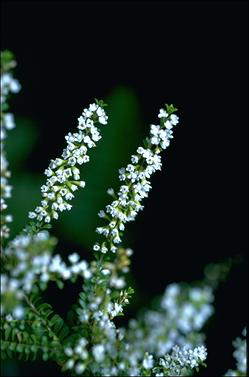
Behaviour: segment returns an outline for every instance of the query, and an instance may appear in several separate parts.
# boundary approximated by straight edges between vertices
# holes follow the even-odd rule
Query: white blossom
[[[247,369],[247,344],[246,339],[244,339],[237,337],[233,343],[235,350],[233,354],[234,357],[236,361],[236,370],[231,370],[231,369],[226,372],[225,376],[237,376],[246,375]],[[245,338],[246,336],[246,328],[244,328],[242,334]]]
[[[80,258],[80,256],[76,253],[72,253],[74,254],[69,255],[68,260],[69,258],[69,261],[73,264],[78,262]]]
[[[98,344],[94,346],[92,350],[93,354],[94,357],[97,362],[102,362],[104,360],[105,348],[103,344]]]
[[[7,132],[15,127],[15,123],[13,113],[5,112],[4,108],[7,104],[7,100],[10,93],[18,93],[21,87],[18,81],[14,79],[11,73],[7,71],[4,72],[4,64],[1,68],[1,115],[0,138],[1,143],[0,152],[0,164],[1,174],[0,178],[1,184],[0,183],[1,195],[1,204],[0,208],[1,212],[1,224],[0,237],[1,239],[8,238],[10,230],[8,225],[6,225],[12,221],[12,216],[4,213],[7,208],[6,198],[7,199],[11,198],[12,187],[9,183],[9,178],[12,176],[8,167],[9,166],[5,149],[5,140],[7,136]]]
[[[206,359],[207,355],[207,351],[204,346],[200,346],[193,349],[186,349],[186,347],[181,348],[177,346],[174,346],[171,354],[168,354],[161,358],[159,364],[165,371],[169,376],[182,376],[184,372],[184,368],[192,368],[190,369],[196,368]]]
[[[151,125],[150,132],[150,138],[147,139],[148,146],[145,148],[141,146],[137,148],[137,154],[131,155],[131,162],[124,168],[119,169],[119,178],[122,183],[117,196],[112,188],[107,189],[107,193],[115,199],[112,203],[106,206],[106,211],[100,211],[99,216],[106,219],[108,222],[107,226],[97,227],[96,231],[107,239],[99,248],[94,247],[94,252],[99,250],[103,253],[110,251],[115,252],[115,246],[121,243],[122,239],[119,231],[124,231],[126,222],[134,221],[137,215],[144,207],[141,203],[142,199],[146,198],[151,188],[149,179],[154,172],[161,169],[161,158],[158,154],[170,145],[170,141],[173,137],[173,133],[171,129],[178,123],[178,116],[172,117],[173,114],[169,115],[163,108],[158,115],[161,120],[160,125]],[[111,220],[109,220],[105,214],[111,215]]]
[[[153,365],[154,365],[153,356],[148,354],[149,353],[145,353],[145,356],[143,362],[143,367],[146,369],[152,369]]]
[[[41,227],[43,222],[48,223],[53,219],[59,219],[59,212],[72,209],[72,206],[67,201],[72,200],[74,196],[73,192],[81,188],[85,188],[85,182],[80,179],[80,172],[76,165],[81,165],[89,161],[89,156],[87,155],[88,149],[96,146],[95,142],[97,142],[101,137],[99,130],[94,123],[107,124],[108,117],[100,106],[96,104],[90,104],[89,109],[84,109],[82,114],[78,119],[78,132],[73,133],[69,132],[65,137],[67,143],[67,147],[63,151],[61,158],[57,158],[51,161],[49,167],[45,170],[44,174],[48,177],[45,185],[40,186],[43,198],[42,204],[43,209],[38,205],[34,211],[29,212],[29,218],[36,221]],[[90,108],[95,110],[90,110]]]

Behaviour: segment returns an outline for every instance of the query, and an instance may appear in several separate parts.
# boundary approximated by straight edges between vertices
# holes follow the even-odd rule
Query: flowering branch
[[[241,338],[237,337],[233,343],[235,350],[233,354],[233,355],[236,360],[236,370],[232,370],[230,369],[226,372],[225,376],[246,376],[247,370],[247,346],[246,339],[245,339],[247,331],[246,327],[245,327],[242,332],[243,338]]]
[[[18,93],[21,87],[18,81],[13,78],[11,71],[16,65],[13,54],[8,51],[2,51],[1,54],[1,110],[0,116],[1,120],[0,138],[1,144],[1,189],[1,230],[0,234],[1,240],[4,238],[8,238],[10,229],[7,224],[12,221],[12,215],[4,214],[4,212],[7,208],[7,204],[5,200],[11,197],[11,193],[12,187],[7,180],[10,178],[11,174],[8,168],[8,161],[6,156],[5,147],[5,142],[7,135],[7,131],[13,129],[15,126],[14,118],[13,114],[7,112],[9,106],[8,105],[7,101],[9,97],[10,93]]]
[[[109,251],[117,252],[117,244],[121,243],[121,238],[127,222],[134,221],[138,212],[144,208],[141,203],[143,198],[147,197],[151,187],[149,179],[154,172],[161,169],[162,166],[160,153],[170,145],[170,141],[173,137],[173,128],[178,122],[178,117],[174,113],[176,110],[173,105],[166,105],[166,109],[161,109],[158,115],[160,121],[160,125],[151,125],[150,132],[150,137],[147,137],[144,142],[144,147],[139,147],[136,154],[132,155],[131,160],[132,163],[127,165],[127,167],[119,170],[119,180],[124,183],[120,188],[117,195],[111,187],[107,192],[115,199],[111,204],[106,206],[106,211],[100,211],[98,216],[106,220],[107,225],[97,228],[95,231],[105,237],[105,241],[98,243],[94,243],[93,251],[99,251],[105,254]]]
[[[152,173],[161,169],[161,158],[158,154],[170,145],[170,140],[173,136],[172,127],[178,123],[178,118],[174,113],[176,110],[173,105],[166,105],[166,110],[161,109],[158,116],[160,119],[160,125],[152,125],[150,131],[150,137],[146,138],[144,142],[144,147],[138,147],[136,155],[132,155],[132,164],[129,164],[126,169],[123,168],[119,170],[120,175],[119,179],[126,184],[122,185],[117,196],[112,188],[107,191],[115,199],[111,204],[106,207],[106,212],[100,211],[99,216],[108,222],[107,226],[97,228],[97,232],[107,239],[101,243],[95,243],[93,250],[102,252],[95,255],[97,260],[91,264],[92,275],[92,279],[85,282],[79,301],[80,307],[76,310],[81,328],[87,328],[91,338],[92,351],[88,356],[92,361],[99,362],[104,359],[105,349],[103,345],[103,338],[107,342],[111,342],[110,336],[114,339],[116,331],[113,319],[117,316],[123,314],[123,307],[128,303],[133,290],[130,288],[126,290],[122,290],[125,286],[125,280],[119,275],[128,271],[129,257],[132,254],[130,249],[125,250],[117,246],[121,242],[121,238],[125,227],[125,223],[134,220],[139,210],[143,209],[141,202],[143,198],[147,197],[151,186],[149,180]],[[73,368],[74,363],[69,362],[69,369]],[[116,257],[109,258],[112,253],[118,254]],[[77,331],[80,332],[80,327],[77,327]],[[81,365],[87,366],[81,361]]]
[[[77,166],[87,163],[89,160],[88,150],[96,146],[96,142],[101,139],[100,131],[97,125],[106,125],[108,118],[103,108],[105,105],[101,99],[95,103],[90,104],[89,108],[84,109],[81,116],[78,119],[78,132],[72,134],[71,132],[66,136],[67,146],[63,151],[61,158],[57,158],[51,161],[50,165],[44,172],[47,177],[46,184],[41,187],[43,199],[40,205],[35,208],[35,211],[29,212],[29,218],[34,219],[30,225],[32,230],[36,232],[42,229],[47,228],[46,223],[50,223],[52,219],[58,219],[60,212],[71,209],[72,205],[66,202],[74,197],[74,192],[80,187],[85,187],[85,182],[80,179],[80,171]]]

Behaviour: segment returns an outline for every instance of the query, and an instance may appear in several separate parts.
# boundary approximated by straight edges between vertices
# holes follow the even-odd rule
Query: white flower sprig
[[[126,335],[128,342],[132,345],[129,350],[130,357],[140,351],[149,352],[157,357],[161,357],[167,353],[172,351],[173,346],[177,344],[182,347],[192,348],[203,344],[204,339],[201,330],[214,311],[212,304],[214,298],[212,290],[208,287],[192,287],[182,286],[179,284],[174,283],[167,286],[164,294],[161,299],[158,307],[153,310],[148,310],[136,320],[132,319],[129,323],[129,327]]]
[[[2,213],[7,209],[6,199],[11,198],[11,193],[12,187],[9,183],[9,179],[11,174],[8,168],[8,162],[5,150],[5,140],[7,137],[7,131],[15,128],[14,115],[6,111],[8,110],[8,105],[7,101],[10,93],[16,93],[20,91],[21,87],[18,80],[14,79],[10,70],[16,66],[13,55],[9,51],[5,51],[1,53],[1,93],[0,97],[1,103],[1,115],[0,113],[1,120],[0,135],[1,147],[0,151],[1,155],[0,165],[1,171],[1,201],[0,205],[1,209],[1,225],[0,238],[8,238],[10,229],[7,224],[12,221],[12,215]]]
[[[247,348],[246,335],[247,331],[246,327],[245,327],[242,332],[243,338],[238,337],[233,341],[233,345],[235,349],[233,355],[236,360],[236,370],[232,370],[230,369],[226,372],[225,376],[246,376],[247,370]]]
[[[72,205],[68,203],[74,196],[74,192],[80,187],[84,188],[85,184],[84,180],[80,180],[80,171],[77,166],[89,162],[88,150],[96,146],[96,142],[102,138],[96,124],[106,125],[108,118],[103,108],[106,105],[100,100],[95,103],[90,104],[89,108],[85,109],[82,114],[78,119],[78,132],[72,134],[71,132],[66,136],[67,146],[63,151],[61,158],[57,158],[51,161],[49,167],[44,171],[47,178],[46,184],[41,187],[43,199],[40,205],[36,207],[35,211],[29,212],[29,218],[36,220],[36,226],[40,229],[45,223],[49,223],[53,219],[58,219],[60,212],[71,209]]]
[[[167,355],[159,360],[159,367],[154,368],[154,372],[156,372],[155,376],[185,376],[189,369],[198,368],[199,365],[203,365],[204,360],[207,358],[207,349],[203,346],[199,346],[193,349],[186,349],[184,346],[181,350],[178,346],[174,346],[172,353]]]
[[[96,232],[104,236],[107,239],[101,243],[95,243],[93,247],[93,251],[99,251],[105,254],[109,251],[116,252],[117,246],[121,241],[122,233],[125,228],[125,223],[135,220],[137,213],[144,208],[141,203],[143,198],[147,197],[151,187],[149,179],[154,172],[161,169],[161,159],[160,152],[165,149],[170,145],[170,141],[173,137],[173,128],[178,122],[179,117],[172,113],[177,110],[171,105],[166,105],[166,110],[160,109],[158,116],[160,119],[160,125],[151,125],[150,132],[150,137],[145,140],[144,147],[139,147],[136,154],[131,156],[131,164],[128,164],[126,168],[119,169],[119,180],[124,184],[120,186],[117,196],[112,188],[108,189],[107,193],[115,199],[111,204],[106,206],[106,211],[101,210],[98,215],[108,221],[107,226],[97,227]]]
[[[89,354],[87,350],[87,346],[88,342],[85,338],[81,337],[77,342],[73,348],[71,346],[67,346],[64,348],[64,352],[67,358],[67,360],[63,367],[63,370],[74,370],[74,371],[77,375],[81,375],[84,371],[86,368],[87,363],[88,365]]]
[[[6,314],[11,312],[14,318],[22,318],[25,312],[23,304],[23,296],[31,293],[35,285],[39,285],[41,289],[46,289],[49,281],[56,281],[59,286],[63,287],[63,282],[68,280],[75,281],[78,276],[88,280],[92,275],[89,264],[84,260],[80,260],[80,256],[76,253],[73,253],[68,256],[69,264],[65,263],[59,254],[52,255],[52,252],[57,242],[55,238],[50,236],[48,232],[44,230],[34,235],[27,235],[23,234],[19,235],[9,243],[4,252],[5,259],[5,267],[6,273],[1,274],[1,314]]]

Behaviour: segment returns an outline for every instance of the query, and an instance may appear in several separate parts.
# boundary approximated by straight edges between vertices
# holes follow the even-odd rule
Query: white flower
[[[113,188],[108,188],[107,191],[108,194],[112,196],[114,195],[114,191]]]
[[[4,124],[6,128],[6,129],[10,130],[16,127],[15,126],[14,118],[13,114],[9,113],[5,113],[7,114],[4,114]]]
[[[77,374],[82,374],[80,373],[84,372],[85,368],[85,365],[82,363],[77,363],[75,367],[75,370]]]
[[[102,362],[104,360],[105,354],[105,348],[103,344],[98,344],[94,346],[92,350],[93,354],[94,357],[97,362]]]
[[[104,218],[105,217],[105,213],[102,209],[101,211],[99,211],[98,215],[100,218]]]
[[[76,253],[74,253],[68,256],[69,261],[73,264],[78,262],[80,258],[80,256]]]
[[[179,122],[179,117],[177,115],[173,114],[170,116],[171,123],[174,125],[177,125]]]
[[[160,110],[158,116],[159,118],[163,118],[162,117],[166,118],[168,115],[166,111],[167,110],[161,109]]]
[[[66,364],[66,368],[68,369],[72,369],[74,365],[74,360],[73,359],[69,359]]]
[[[87,279],[91,278],[92,274],[90,270],[85,270],[83,274],[85,279]]]
[[[173,127],[173,125],[168,119],[164,124],[167,129],[172,129]]]
[[[109,313],[111,314],[112,318],[116,317],[119,313],[123,311],[122,305],[121,305],[117,303],[111,304],[110,302]]]
[[[71,356],[73,355],[73,351],[71,347],[66,347],[64,350],[65,354],[70,357]]]
[[[143,361],[143,367],[146,369],[152,369],[154,364],[153,357],[154,356],[147,354],[149,353],[146,353]]]
[[[13,314],[13,316],[17,319],[22,319],[24,315],[24,308],[20,306],[18,306],[14,309]]]

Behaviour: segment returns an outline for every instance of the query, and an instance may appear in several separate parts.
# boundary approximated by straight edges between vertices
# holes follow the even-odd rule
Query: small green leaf
[[[56,283],[59,289],[63,289],[64,285],[64,282],[63,282],[59,280],[57,280]]]
[[[23,352],[24,348],[24,345],[22,344],[18,344],[16,348],[16,351],[19,352]]]
[[[54,326],[54,332],[57,333],[60,331],[63,326],[64,322],[61,318],[60,320],[57,321]]]
[[[4,350],[8,347],[9,343],[9,342],[2,340],[1,341],[1,350]]]
[[[51,326],[55,325],[56,322],[62,318],[58,317],[60,316],[56,314],[49,320]]]
[[[8,340],[9,336],[11,332],[11,329],[9,325],[6,330],[5,328],[5,340]]]
[[[60,340],[63,340],[68,335],[70,331],[68,327],[66,326],[64,326],[60,332],[58,336],[59,336]]]
[[[84,301],[80,299],[79,298],[79,303],[82,308],[85,308],[86,305]]]
[[[76,312],[80,317],[82,314],[82,309],[77,308],[76,311]]]
[[[16,348],[17,344],[13,342],[11,342],[9,346],[9,350],[14,351]]]
[[[166,104],[166,108],[167,112],[169,115],[178,110],[178,109],[173,106],[173,104],[170,105]]]

